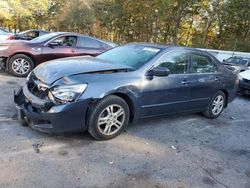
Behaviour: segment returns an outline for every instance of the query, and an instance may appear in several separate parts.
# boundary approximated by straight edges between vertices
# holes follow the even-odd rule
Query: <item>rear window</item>
[[[207,56],[202,54],[195,53],[191,53],[192,70],[192,72],[197,73],[213,73],[218,72],[218,68],[217,67],[213,62],[210,57]]]
[[[78,47],[85,48],[101,48],[101,43],[97,40],[86,37],[79,37]]]

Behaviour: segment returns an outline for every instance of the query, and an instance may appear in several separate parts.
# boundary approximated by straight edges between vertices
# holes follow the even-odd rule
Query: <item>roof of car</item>
[[[144,46],[157,48],[166,49],[170,46],[166,45],[151,43],[137,42],[131,42],[133,43],[124,44],[127,45],[139,45]]]
[[[70,32],[52,32],[57,34],[60,35],[73,35],[86,37],[94,39],[106,44],[110,46],[117,46],[117,44],[110,41],[107,41],[97,38],[91,36],[78,33]]]
[[[70,32],[51,32],[59,35],[72,35],[83,36],[93,38],[95,38],[87,35],[86,35],[78,33]]]
[[[166,45],[152,43],[136,42],[132,42],[134,43],[129,43],[126,45],[140,45],[144,46],[157,48],[164,49],[172,48],[183,49],[195,51],[197,52],[209,54],[210,53],[208,53],[205,51],[195,48],[188,47],[184,46],[180,46],[172,44]]]
[[[40,32],[49,33],[49,31],[38,29],[29,29],[31,30],[27,30],[20,32],[19,31],[19,35],[21,33],[31,32],[32,31],[36,31]]]

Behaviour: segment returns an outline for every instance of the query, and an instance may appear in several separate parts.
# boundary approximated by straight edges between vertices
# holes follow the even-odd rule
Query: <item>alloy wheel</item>
[[[224,97],[222,95],[218,95],[214,100],[212,106],[212,112],[215,116],[216,115],[220,114],[223,109],[224,103]]]
[[[115,104],[111,105],[110,105],[107,107],[101,112],[97,122],[98,124],[98,128],[101,133],[108,136],[108,135],[112,135],[119,131],[123,125],[124,124],[125,116],[125,112],[122,106]]]
[[[17,58],[19,59],[15,59],[12,64],[12,70],[16,73],[22,75],[27,74],[25,73],[29,72],[30,68],[30,63],[26,60],[22,58]]]

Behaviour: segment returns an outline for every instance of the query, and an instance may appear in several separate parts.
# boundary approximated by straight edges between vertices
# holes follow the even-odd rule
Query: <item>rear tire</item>
[[[17,54],[10,58],[9,63],[9,72],[14,75],[20,77],[24,77],[28,75],[34,67],[34,63],[32,59],[26,55],[22,54]]]
[[[222,112],[225,106],[226,102],[226,97],[224,93],[225,92],[219,91],[213,96],[213,98],[211,100],[209,105],[206,111],[202,113],[204,114],[203,115],[207,117],[207,118],[214,119],[218,117]]]
[[[111,139],[119,135],[129,123],[129,107],[127,103],[123,99],[119,97],[114,95],[111,95],[104,98],[96,104],[90,109],[92,109],[89,114],[89,118],[87,123],[88,127],[88,131],[95,139],[100,140],[106,140]]]

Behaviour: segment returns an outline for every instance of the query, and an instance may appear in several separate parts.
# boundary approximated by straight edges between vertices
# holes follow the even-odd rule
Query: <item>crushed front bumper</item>
[[[26,85],[17,90],[14,91],[14,101],[16,105],[18,112],[18,121],[23,125],[28,125],[35,129],[43,132],[52,133],[78,132],[86,130],[86,117],[87,109],[89,104],[88,100],[74,102],[62,105],[56,105],[49,101],[43,100],[37,97],[30,93]]]

